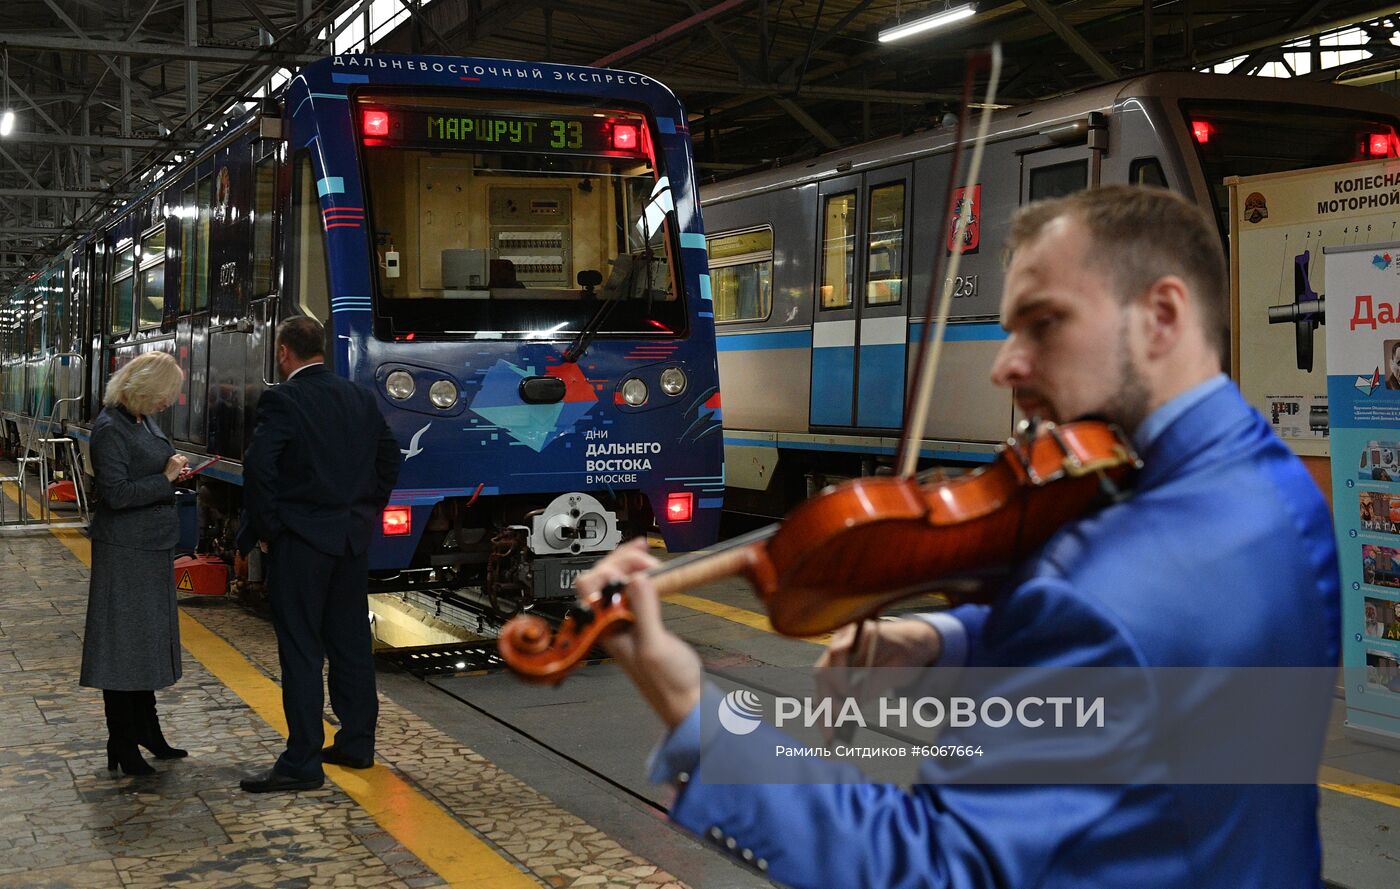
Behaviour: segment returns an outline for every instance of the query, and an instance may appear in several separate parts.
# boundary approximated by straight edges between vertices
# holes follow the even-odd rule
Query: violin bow
[[[954,150],[947,183],[947,205],[941,226],[940,245],[952,244],[942,279],[941,295],[935,304],[935,291],[931,286],[925,314],[925,323],[917,362],[918,372],[917,382],[906,405],[906,424],[897,460],[900,477],[911,478],[916,474],[920,442],[929,411],[963,248],[963,241],[971,211],[971,195],[978,183],[1002,66],[1001,44],[993,43],[988,51],[971,54],[967,62],[962,90],[962,106],[954,136]],[[964,207],[958,208],[957,179],[964,149],[964,138],[976,75],[985,66],[989,69],[988,82],[962,192]],[[852,690],[857,696],[876,658],[879,633],[874,631],[864,648],[866,656],[851,684]],[[856,622],[850,650],[852,657],[847,666],[854,666],[862,648],[864,623],[863,619]],[[837,728],[836,740],[849,741],[850,733],[844,723]],[[941,258],[935,260],[933,282],[939,281]]]
[[[917,382],[906,405],[906,424],[898,458],[899,477],[910,478],[915,475],[919,453],[918,445],[927,420],[960,261],[964,251],[963,242],[970,214],[971,196],[978,183],[1002,66],[1002,53],[999,43],[993,43],[988,51],[974,54],[968,59],[962,93],[964,113],[959,116],[947,188],[948,201],[941,228],[941,245],[954,244],[947,258],[941,293],[935,311],[934,290],[930,290],[919,354]],[[963,149],[964,129],[971,103],[973,84],[977,72],[984,64],[989,67],[988,83],[963,187],[964,208],[958,209],[957,178]],[[935,260],[933,281],[938,282],[940,260]]]

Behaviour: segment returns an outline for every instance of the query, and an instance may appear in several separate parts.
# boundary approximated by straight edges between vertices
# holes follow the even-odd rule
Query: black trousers
[[[277,772],[302,779],[323,775],[320,754],[324,741],[322,667],[329,661],[328,685],[332,710],[341,724],[334,743],[337,749],[354,758],[372,758],[378,709],[367,596],[367,553],[329,556],[288,531],[272,544],[269,559],[267,585],[281,664],[283,705],[289,729],[288,746],[275,765]]]

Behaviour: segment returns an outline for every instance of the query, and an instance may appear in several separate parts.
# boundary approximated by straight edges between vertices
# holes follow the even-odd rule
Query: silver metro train
[[[954,246],[939,242],[954,132],[948,127],[883,140],[821,156],[805,164],[748,175],[702,188],[725,411],[726,510],[773,515],[832,479],[876,472],[893,459],[936,257]],[[992,386],[988,373],[1004,333],[996,320],[1002,279],[1002,246],[1013,210],[1029,201],[1113,183],[1165,186],[1188,196],[1217,215],[1224,239],[1230,212],[1224,178],[1396,156],[1400,101],[1375,91],[1314,83],[1289,83],[1290,102],[1277,102],[1278,85],[1253,78],[1178,73],[1143,76],[996,113],[979,182],[958,195],[955,212],[970,213],[947,342],[920,453],[925,463],[967,465],[987,460],[1017,420],[1010,393]]]

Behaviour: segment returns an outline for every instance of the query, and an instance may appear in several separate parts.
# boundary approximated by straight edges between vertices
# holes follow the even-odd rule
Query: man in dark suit
[[[369,391],[334,374],[324,366],[324,328],[310,317],[293,317],[278,326],[276,336],[277,367],[285,382],[264,392],[257,405],[257,422],[244,466],[245,527],[239,545],[246,550],[256,542],[267,557],[267,585],[282,672],[283,702],[289,729],[288,746],[269,772],[241,781],[242,789],[254,793],[318,788],[324,783],[323,762],[364,769],[373,765],[374,733],[378,711],[367,604],[367,552],[375,526],[397,479],[401,459],[400,448]],[[330,703],[341,724],[333,745],[322,750],[322,661],[329,660]]]

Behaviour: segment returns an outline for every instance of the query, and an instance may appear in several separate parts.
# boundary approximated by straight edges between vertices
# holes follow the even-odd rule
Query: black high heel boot
[[[139,745],[145,748],[158,759],[168,759],[188,757],[188,751],[170,746],[164,737],[157,715],[154,691],[131,692],[135,700],[135,709],[137,727],[136,740]]]
[[[135,739],[136,714],[134,708],[135,702],[130,692],[103,690],[105,712],[109,736],[107,743],[107,767],[109,771],[121,770],[125,774],[134,776],[155,774],[155,770],[142,758]]]

